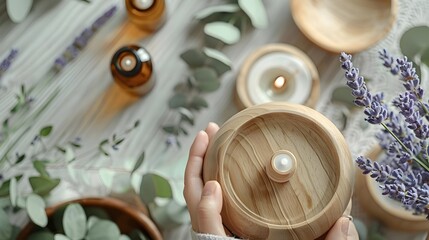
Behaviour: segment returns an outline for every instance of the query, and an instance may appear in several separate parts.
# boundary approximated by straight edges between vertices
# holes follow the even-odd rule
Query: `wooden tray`
[[[247,239],[314,239],[325,233],[345,211],[351,197],[354,175],[353,166],[349,149],[341,133],[328,119],[316,111],[301,105],[274,102],[247,108],[235,115],[223,125],[209,145],[204,162],[203,173],[204,181],[218,180],[223,190],[223,204],[222,215],[224,226],[234,234]],[[285,152],[288,156],[292,166],[283,173],[272,166],[272,159]]]

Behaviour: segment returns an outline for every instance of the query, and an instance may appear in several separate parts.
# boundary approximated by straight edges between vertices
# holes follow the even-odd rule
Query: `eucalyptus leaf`
[[[164,178],[159,175],[152,173],[148,173],[144,175],[143,175],[140,187],[140,196],[143,202],[146,204],[153,202],[156,197],[167,198],[172,198],[172,190],[170,185],[167,179]]]
[[[36,177],[31,177],[30,176],[29,181],[34,193],[40,195],[40,196],[44,196],[50,193],[50,191],[54,189],[60,182],[60,179],[58,178],[53,179],[48,177],[42,176],[34,176]]]
[[[65,234],[71,239],[74,240],[79,240],[85,237],[86,233],[86,220],[87,222],[86,215],[84,211],[84,210],[80,204],[72,203],[66,207],[63,218],[63,226]]]
[[[205,21],[204,20],[218,13],[234,13],[239,11],[241,9],[235,4],[225,4],[223,5],[219,5],[208,7],[198,12],[195,16],[196,19]]]
[[[422,63],[429,67],[429,47],[427,48],[426,48],[422,54],[420,59],[421,63]],[[428,40],[429,42],[429,39]]]
[[[64,154],[65,160],[66,162],[70,162],[74,160],[75,158],[75,154],[73,148],[69,146],[68,145],[65,149],[65,153]]]
[[[121,234],[119,229],[117,225],[114,223],[108,220],[102,220],[95,222],[90,229],[89,229],[85,239],[88,240],[118,240]]]
[[[88,219],[87,224],[87,228],[88,230],[97,222],[101,220],[99,218],[94,216],[90,216]]]
[[[62,234],[55,234],[54,236],[54,240],[69,240],[71,239],[66,236]]]
[[[148,237],[143,233],[139,230],[138,229],[134,229],[129,235],[130,239],[133,240],[149,240],[149,237]]]
[[[223,22],[213,22],[205,25],[204,30],[204,32],[206,35],[219,40],[225,43],[226,44],[230,44],[230,45],[238,42],[240,38],[240,32],[238,28],[231,24]]]
[[[198,49],[189,49],[181,54],[180,57],[191,67],[198,67],[203,66],[207,58],[206,57],[202,51]]]
[[[10,179],[5,181],[4,181],[0,187],[0,197],[5,197],[9,195],[10,181],[11,181]]]
[[[177,93],[172,97],[171,97],[168,104],[171,109],[174,109],[180,107],[186,107],[187,103],[187,96],[185,94],[181,93]]]
[[[181,119],[187,122],[191,125],[194,125],[194,118],[195,118],[193,113],[189,110],[185,108],[179,108],[178,111],[181,116]]]
[[[53,127],[51,126],[45,126],[47,127],[43,127],[40,131],[39,134],[41,137],[45,137],[49,136],[52,131]]]
[[[403,55],[407,56],[409,59],[413,59],[414,60],[416,55],[420,54],[424,50],[428,48],[429,46],[429,27],[427,26],[418,26],[409,29],[405,32],[403,34],[400,40],[400,47]]]
[[[91,216],[95,217],[99,219],[110,220],[110,216],[109,215],[103,208],[97,207],[85,207],[84,210],[87,216],[90,218]]]
[[[120,234],[119,240],[131,240],[130,237],[129,237],[126,235],[122,234],[121,236]]]
[[[9,221],[9,217],[6,213],[1,207],[0,209],[0,239],[11,239],[13,228]]]
[[[109,189],[111,189],[113,181],[113,179],[116,173],[115,171],[105,168],[103,168],[99,170],[99,175],[104,185]]]
[[[44,162],[40,160],[35,160],[34,162],[33,160],[33,165],[35,169],[40,175],[40,176],[45,177],[49,177],[49,175],[47,171],[46,170],[46,166]]]
[[[355,107],[354,102],[354,97],[351,93],[351,91],[349,87],[345,86],[341,86],[336,88],[335,88],[332,94],[331,99],[332,102],[336,102],[341,103],[345,105],[349,108],[351,108]]]
[[[153,203],[148,205],[152,217],[157,224],[166,228],[173,228],[178,226],[189,222],[190,218],[188,210],[185,205],[181,205],[177,204],[174,200],[170,200],[166,206],[157,206]]]
[[[38,195],[34,194],[31,194],[27,197],[26,202],[26,210],[30,219],[32,220],[32,222],[41,227],[46,227],[48,220],[45,210],[46,205],[45,204],[44,200]]]
[[[212,92],[216,90],[220,87],[220,80],[218,79],[216,71],[214,69],[207,67],[201,67],[203,68],[198,68],[194,70],[193,76],[197,83],[197,87],[200,91],[207,92]]]
[[[410,60],[408,60],[412,62],[414,69],[415,67],[416,73],[421,79],[421,69],[420,65],[415,62],[416,61]]]
[[[17,182],[16,178],[12,178],[10,182],[9,190],[9,194],[11,203],[12,206],[16,206],[18,195]]]
[[[142,164],[144,160],[145,156],[145,152],[142,152],[134,165],[133,170],[132,168],[131,174],[135,172]]]
[[[219,76],[226,72],[231,70],[232,61],[231,63],[231,61],[226,55],[219,51],[215,49],[209,48],[204,48],[203,50],[204,54],[208,57],[209,60],[207,65],[213,68],[217,72],[218,76]]]
[[[247,15],[250,19],[252,24],[255,28],[264,28],[267,26],[268,22],[267,14],[264,6],[262,0],[238,0],[238,3],[240,7]]]
[[[178,135],[178,128],[176,126],[172,125],[166,125],[168,126],[163,126],[164,133],[165,132],[169,134],[172,134],[176,136]]]
[[[46,230],[44,231],[40,231],[32,233],[29,237],[28,240],[54,240],[54,234],[51,232]]]
[[[193,97],[191,101],[190,107],[196,110],[200,110],[202,108],[207,108],[208,106],[208,104],[206,100],[200,96],[197,95]]]

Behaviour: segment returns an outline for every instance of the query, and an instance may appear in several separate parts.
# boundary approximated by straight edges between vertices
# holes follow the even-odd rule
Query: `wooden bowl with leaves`
[[[363,174],[360,170],[356,170],[356,180],[355,191],[363,194],[358,194],[359,203],[366,211],[370,216],[382,222],[386,226],[392,229],[409,232],[429,231],[429,222],[424,215],[413,215],[411,211],[405,210],[400,202],[393,200],[386,196],[382,195],[382,192],[379,187],[377,182],[369,176]],[[369,158],[376,161],[381,158],[382,152],[381,146],[376,145],[367,156]]]
[[[368,48],[382,39],[388,34],[396,19],[398,4],[398,0],[350,0],[346,1],[340,0],[291,0],[291,10],[294,21],[301,31],[306,36],[317,45],[326,50],[337,53],[343,51],[351,53],[359,52]]]
[[[162,240],[162,236],[153,222],[142,211],[133,208],[129,205],[119,200],[111,198],[83,198],[62,203],[52,207],[46,208],[46,212],[48,217],[48,225],[43,229],[32,223],[27,224],[20,233],[17,239],[20,240],[31,239],[30,237],[36,233],[45,232],[49,230],[55,233],[60,233],[64,234],[64,230],[62,220],[66,207],[74,203],[80,204],[83,208],[88,218],[88,224],[91,215],[101,219],[108,219],[116,224],[122,234],[136,237],[129,237],[132,239],[143,239],[142,234],[149,239],[158,240]],[[50,236],[46,235],[41,235],[39,239],[49,240]],[[109,238],[103,238],[104,239],[111,239]],[[106,229],[107,231],[111,229]]]
[[[223,125],[210,143],[204,160],[203,173],[204,181],[217,180],[222,187],[224,203],[221,213],[224,225],[231,233],[246,239],[314,239],[323,235],[344,213],[352,194],[354,174],[351,154],[343,136],[333,124],[321,114],[314,110],[305,106],[281,102],[273,102],[247,108],[232,117]]]

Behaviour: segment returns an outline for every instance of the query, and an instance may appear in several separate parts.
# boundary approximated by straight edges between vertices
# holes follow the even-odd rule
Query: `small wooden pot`
[[[370,216],[379,220],[386,226],[392,229],[409,232],[429,231],[429,222],[424,215],[419,216],[413,215],[411,211],[408,211],[403,208],[400,203],[382,195],[377,182],[369,176],[362,174],[362,170],[356,170],[356,181],[355,190],[358,194],[359,203],[366,211]],[[382,152],[381,146],[376,146],[368,155],[367,157],[373,160],[377,160]]]
[[[299,49],[287,44],[268,44],[255,51],[247,58],[242,66],[236,82],[236,92],[235,99],[238,106],[241,109],[260,104],[270,102],[279,102],[279,101],[305,105],[314,108],[319,96],[319,77],[317,69],[309,57]],[[279,80],[281,80],[280,85],[277,85]]]
[[[129,205],[121,201],[111,198],[83,198],[61,203],[52,207],[46,208],[49,224],[52,224],[54,213],[58,210],[67,205],[73,203],[79,203],[83,208],[92,207],[97,207],[106,211],[112,221],[116,223],[123,234],[129,233],[135,229],[139,229],[151,239],[156,240],[161,240],[163,239],[161,234],[155,225],[150,219],[149,217],[144,214],[139,210],[133,208]],[[30,234],[38,228],[36,225],[30,222],[23,228],[18,237],[17,240],[24,240],[28,238]]]
[[[389,32],[395,22],[398,10],[398,0],[350,0],[346,1],[340,0],[321,0],[317,1],[311,0],[291,0],[291,13],[296,24],[304,35],[320,47],[326,50],[337,53],[344,51],[350,53],[358,52],[366,49],[373,45],[385,37]]]
[[[232,117],[223,125],[210,143],[204,160],[203,173],[203,181],[216,180],[220,183],[223,193],[223,208],[221,213],[224,225],[231,233],[246,239],[314,239],[324,234],[344,213],[352,194],[354,171],[350,152],[343,136],[333,124],[321,114],[310,108],[300,105],[273,102],[247,108]]]

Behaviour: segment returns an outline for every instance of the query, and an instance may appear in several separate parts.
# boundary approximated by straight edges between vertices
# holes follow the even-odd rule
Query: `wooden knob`
[[[352,193],[354,174],[351,154],[343,136],[332,122],[316,111],[305,106],[281,102],[273,102],[250,107],[238,113],[225,122],[209,144],[204,160],[203,173],[204,181],[216,180],[220,183],[223,193],[223,207],[221,212],[223,223],[232,233],[245,239],[315,239],[325,234],[343,214],[349,202]]]

